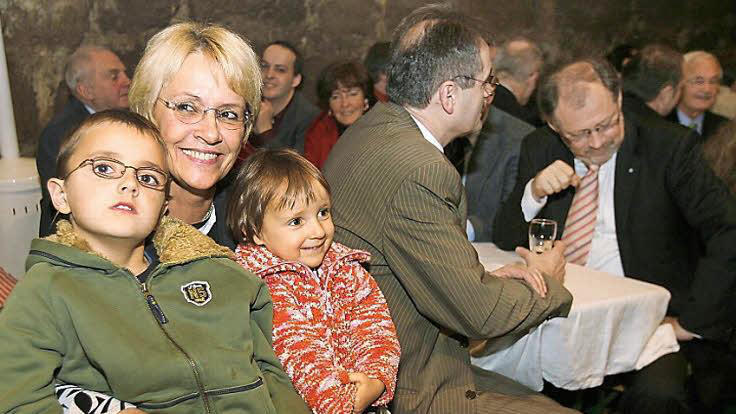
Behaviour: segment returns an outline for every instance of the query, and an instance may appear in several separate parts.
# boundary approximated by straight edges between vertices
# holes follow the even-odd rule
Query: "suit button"
[[[471,390],[467,390],[465,394],[465,397],[470,400],[472,400],[476,398],[477,394],[475,391]]]

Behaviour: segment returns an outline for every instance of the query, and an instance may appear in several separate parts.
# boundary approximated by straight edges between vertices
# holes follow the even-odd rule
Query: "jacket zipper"
[[[176,349],[184,355],[194,375],[195,381],[197,385],[199,393],[203,401],[206,413],[212,413],[208,396],[202,383],[197,367],[196,363],[186,352],[169,334],[163,327],[162,325],[168,322],[168,320],[152,294],[149,292],[148,285],[153,276],[153,273],[149,276],[147,281],[143,283],[138,282],[138,280],[132,273],[131,275],[141,287],[141,291],[150,310],[157,322],[159,327],[168,340],[174,345]]]
[[[205,392],[209,395],[216,396],[245,392],[259,387],[264,384],[264,379],[260,377],[252,383],[244,385],[212,390]],[[149,404],[139,404],[137,407],[141,409],[163,409],[175,407],[176,405],[195,398],[199,395],[194,393],[192,394],[186,395],[165,403]]]
[[[166,337],[185,357],[194,375],[197,386],[205,407],[205,412],[209,414],[213,412],[210,406],[209,398],[202,383],[197,367],[196,363],[176,341],[174,341],[162,325],[168,322],[168,320],[152,294],[148,291],[148,284],[154,275],[150,275],[145,283],[140,283],[136,277],[128,270],[124,269],[141,287],[141,291],[148,306],[162,332]],[[31,250],[29,254],[41,256],[61,263],[67,267],[73,267],[78,265],[42,251],[36,250]],[[107,269],[86,266],[88,268],[101,271],[106,274],[111,274],[115,272]]]

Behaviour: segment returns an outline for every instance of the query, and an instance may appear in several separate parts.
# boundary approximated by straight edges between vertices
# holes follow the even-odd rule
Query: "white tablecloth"
[[[509,347],[488,356],[472,359],[473,364],[509,377],[537,391],[542,391],[544,378],[557,387],[571,390],[594,387],[602,384],[603,376],[639,369],[663,355],[680,350],[671,325],[660,325],[665,314],[670,296],[669,292],[662,287],[633,279],[600,272],[569,263],[566,268],[565,286],[574,296],[572,307],[568,318],[555,318],[547,321]],[[514,253],[502,251],[490,243],[474,243],[481,262],[489,270],[520,260]]]

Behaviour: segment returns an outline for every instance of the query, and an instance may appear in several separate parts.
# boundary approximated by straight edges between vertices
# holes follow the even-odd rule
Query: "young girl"
[[[385,300],[376,283],[360,264],[370,259],[367,253],[350,249],[333,241],[334,229],[330,213],[330,194],[327,182],[316,167],[292,150],[263,150],[252,155],[244,164],[236,180],[228,212],[228,222],[234,235],[240,235],[236,254],[238,262],[264,279],[270,290],[274,303],[274,348],[296,388],[315,413],[360,413],[370,405],[378,407],[387,405],[393,397],[400,352],[395,330]]]
[[[60,147],[56,177],[48,181],[49,193],[56,209],[71,218],[58,224],[56,235],[33,241],[27,263],[28,272],[13,291],[0,315],[0,413],[62,413],[53,386],[72,384],[128,402],[148,413],[243,413],[308,412],[308,408],[293,389],[270,345],[272,305],[265,284],[232,261],[233,253],[179,220],[163,217],[169,180],[165,147],[154,125],[137,114],[120,111],[104,111],[90,116]]]

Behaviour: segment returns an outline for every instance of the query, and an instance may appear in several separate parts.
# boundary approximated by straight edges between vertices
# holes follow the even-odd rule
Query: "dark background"
[[[64,60],[81,43],[95,43],[109,47],[119,54],[131,76],[148,38],[169,24],[183,20],[194,20],[222,24],[248,38],[259,52],[264,44],[277,39],[289,40],[302,50],[306,59],[304,92],[314,98],[314,80],[322,67],[331,61],[343,58],[362,58],[370,45],[377,41],[388,40],[391,31],[402,17],[426,1],[408,0],[276,0],[269,1],[201,0],[0,0],[0,11],[21,155],[34,156],[40,131],[52,116],[63,107],[69,93],[63,81]],[[736,67],[736,3],[732,0],[612,0],[606,1],[576,0],[454,0],[454,4],[464,11],[485,21],[497,42],[520,33],[539,42],[551,60],[582,53],[606,54],[616,44],[633,41],[640,42],[656,41],[666,43],[680,50],[706,49],[716,53],[726,68]]]

